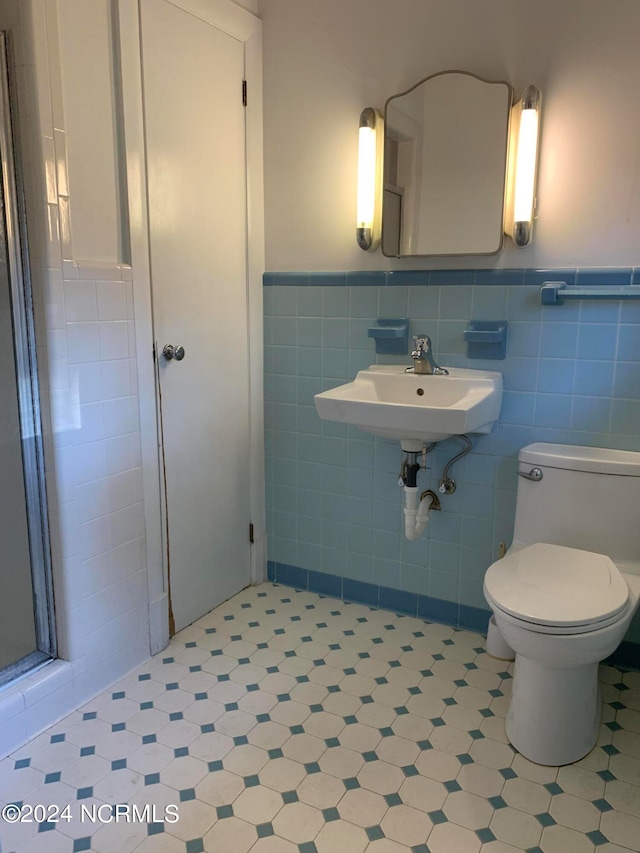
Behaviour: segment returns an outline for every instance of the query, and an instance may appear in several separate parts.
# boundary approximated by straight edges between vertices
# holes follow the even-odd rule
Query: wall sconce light
[[[521,247],[525,246],[530,242],[535,214],[537,168],[540,119],[541,93],[537,87],[530,85],[525,91],[520,102],[512,106],[509,146],[507,200],[505,216],[505,233],[511,236],[516,246]]]
[[[357,243],[364,250],[373,251],[379,247],[381,236],[382,202],[382,177],[384,136],[383,129],[384,123],[381,114],[372,108],[366,108],[361,113],[359,127],[357,208]]]

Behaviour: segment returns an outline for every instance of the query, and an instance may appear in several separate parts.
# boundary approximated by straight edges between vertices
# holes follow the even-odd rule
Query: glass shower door
[[[19,174],[11,124],[11,94],[5,33],[0,33],[0,338],[2,345],[0,360],[0,685],[56,655],[55,646],[46,500],[32,302]]]
[[[5,351],[5,357],[0,360],[0,484],[0,670],[36,651],[37,647],[33,601],[33,593],[22,452],[22,440],[18,393],[18,380],[14,351]],[[13,336],[10,284],[6,248],[6,232],[3,228],[0,239],[0,340],[11,341]]]

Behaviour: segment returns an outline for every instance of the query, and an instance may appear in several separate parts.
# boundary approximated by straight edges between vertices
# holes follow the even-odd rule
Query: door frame
[[[157,378],[154,357],[154,333],[150,265],[142,76],[140,17],[139,0],[117,0],[119,53],[121,76],[127,185],[130,224],[139,397],[151,648],[152,655],[165,647],[169,640],[167,553],[164,538],[166,519],[163,497],[164,481],[160,463],[160,447],[157,411]],[[230,0],[164,0],[223,31],[244,44],[248,95],[245,116],[246,139],[247,283],[249,366],[249,410],[250,432],[249,468],[249,506],[254,538],[251,548],[251,583],[259,583],[266,579],[266,539],[264,473],[263,336],[264,209],[262,135],[262,52],[260,19]]]

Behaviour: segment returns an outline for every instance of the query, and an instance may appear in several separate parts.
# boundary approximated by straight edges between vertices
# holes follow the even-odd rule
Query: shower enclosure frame
[[[17,115],[12,123],[12,104],[16,103],[10,72],[11,47],[5,32],[0,31],[0,165],[2,176],[2,196],[0,200],[0,227],[4,226],[13,326],[13,353],[15,357],[25,492],[35,616],[36,650],[0,670],[0,686],[56,657],[57,649],[54,618],[54,605],[39,390],[32,287],[29,267],[23,187],[17,138]]]

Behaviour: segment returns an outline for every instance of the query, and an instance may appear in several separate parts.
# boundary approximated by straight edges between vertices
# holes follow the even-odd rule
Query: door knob
[[[184,358],[185,354],[184,347],[180,345],[176,346],[168,344],[163,347],[162,353],[166,360],[170,360],[174,359],[180,361]]]

